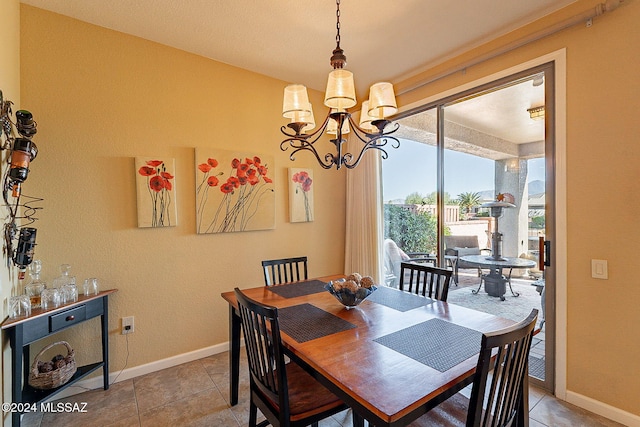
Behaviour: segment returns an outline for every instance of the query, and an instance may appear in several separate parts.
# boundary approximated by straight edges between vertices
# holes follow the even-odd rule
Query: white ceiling
[[[44,0],[20,0],[24,3],[104,27],[126,33],[289,82],[301,83],[318,90],[324,90],[327,76],[331,70],[329,59],[335,46],[336,20],[335,2],[330,0]],[[347,68],[354,72],[359,95],[367,96],[366,89],[376,81],[396,81],[512,30],[574,2],[574,0],[345,0],[341,4],[341,45],[348,59]]]
[[[323,92],[330,69],[329,59],[335,46],[336,28],[336,4],[330,0],[52,0],[21,0],[21,2],[97,25],[136,36],[289,82],[300,83]],[[396,82],[570,4],[576,0],[344,0],[341,4],[341,43],[348,60],[346,68],[354,72],[359,101],[368,98],[367,88],[376,81]],[[519,104],[533,101],[520,99]],[[502,103],[503,110],[510,108]]]

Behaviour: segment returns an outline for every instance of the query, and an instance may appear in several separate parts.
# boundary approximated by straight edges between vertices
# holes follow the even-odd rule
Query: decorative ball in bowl
[[[329,282],[325,287],[346,309],[351,309],[357,306],[368,297],[371,293],[377,289],[371,277],[367,276],[362,277],[359,273],[353,273],[345,279],[341,279]]]

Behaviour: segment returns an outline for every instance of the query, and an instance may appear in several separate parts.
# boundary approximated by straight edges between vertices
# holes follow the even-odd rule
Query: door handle
[[[546,240],[544,242],[544,265],[546,266],[550,266],[551,250],[551,242]]]
[[[539,237],[538,258],[538,269],[543,271],[545,266],[550,266],[550,253],[551,255],[550,241],[544,240],[546,239],[542,236]]]

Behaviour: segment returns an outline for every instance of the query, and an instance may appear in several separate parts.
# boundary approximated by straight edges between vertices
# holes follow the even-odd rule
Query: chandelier
[[[283,109],[283,117],[290,119],[290,123],[281,127],[281,132],[288,137],[281,142],[280,149],[285,152],[289,147],[294,148],[289,157],[293,161],[297,152],[305,150],[312,152],[321,166],[325,169],[345,167],[351,169],[358,165],[365,152],[371,149],[379,150],[383,159],[388,157],[385,147],[391,141],[390,146],[397,149],[400,144],[398,138],[389,135],[400,129],[396,122],[387,133],[384,129],[393,122],[385,119],[398,111],[392,84],[385,82],[376,83],[371,86],[368,100],[362,103],[359,124],[355,123],[348,109],[357,104],[353,74],[344,68],[346,64],[346,57],[340,46],[340,0],[336,0],[336,23],[336,46],[330,62],[334,70],[329,74],[324,103],[330,110],[321,126],[317,130],[311,131],[316,127],[312,106],[309,101],[306,86],[299,84],[291,84],[284,88]],[[349,152],[343,153],[342,145],[346,142],[345,135],[352,131],[363,145],[357,156]],[[323,159],[314,145],[325,133],[331,135],[330,142],[335,145],[336,154],[326,153]]]

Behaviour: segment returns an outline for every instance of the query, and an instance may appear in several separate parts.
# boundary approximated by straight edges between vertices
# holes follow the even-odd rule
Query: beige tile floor
[[[29,414],[23,417],[22,425],[30,427],[71,427],[75,426],[90,427],[106,426],[113,427],[161,426],[244,427],[248,422],[248,373],[246,369],[246,361],[242,360],[239,405],[229,407],[229,385],[228,352],[212,356],[114,384],[106,391],[101,389],[84,392],[60,401],[86,403],[86,413],[63,413]],[[538,388],[530,388],[530,427],[618,426],[622,425],[559,400]],[[320,427],[351,427],[351,415],[346,412],[320,423]]]

